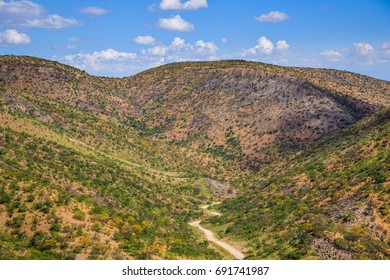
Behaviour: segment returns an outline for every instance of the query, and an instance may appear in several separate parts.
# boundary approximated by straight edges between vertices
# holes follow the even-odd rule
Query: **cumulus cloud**
[[[117,76],[121,74],[130,74],[167,63],[183,61],[190,61],[211,60],[215,59],[218,52],[218,48],[216,44],[212,42],[207,42],[203,40],[199,40],[194,43],[188,43],[183,39],[179,37],[175,37],[169,44],[162,44],[140,50],[139,54],[133,53],[121,52],[111,49],[103,51],[91,53],[82,53],[64,56],[65,57],[53,57],[53,59],[87,71],[94,74],[103,75],[112,75]]]
[[[207,0],[189,0],[183,3],[179,0],[161,0],[159,7],[162,10],[197,10],[201,8],[207,8],[208,6]]]
[[[293,51],[288,43],[284,40],[278,40],[275,45],[268,37],[263,36],[258,38],[255,46],[248,49],[245,49],[238,53],[229,54],[224,56],[224,59],[237,59],[239,58],[244,59],[248,59],[256,61],[268,62],[276,64],[288,64],[291,57],[291,54]]]
[[[88,7],[86,7],[79,10],[80,13],[83,14],[90,16],[99,16],[107,14],[110,11],[108,10],[103,8],[92,6]]]
[[[135,53],[119,52],[112,49],[107,49],[106,51],[96,52],[94,53],[95,57],[104,59],[109,60],[115,59],[126,60],[130,59],[131,60],[136,58],[136,54]]]
[[[289,45],[285,40],[279,40],[277,43],[276,49],[281,50],[285,50],[289,49],[290,46]]]
[[[372,54],[374,53],[374,49],[373,46],[367,43],[354,43],[353,46],[354,46],[354,50],[355,54],[363,56],[367,56]]]
[[[7,2],[0,0],[0,27],[12,28],[23,27],[32,27],[54,29],[60,29],[69,27],[75,25],[80,25],[81,23],[76,20],[72,18],[65,18],[55,14],[47,14],[43,6],[28,0],[20,1],[13,1]]]
[[[164,46],[157,46],[144,50],[140,51],[145,55],[146,54],[154,56],[164,56],[166,55],[168,51],[168,47]]]
[[[351,65],[376,65],[390,63],[390,42],[383,42],[380,48],[374,48],[374,46],[368,43],[364,42],[358,42],[360,43],[355,43],[351,46],[340,50],[324,50],[319,54],[323,57],[328,61],[335,62],[342,61],[346,62]]]
[[[3,45],[8,45],[12,44],[16,45],[23,44],[27,44],[31,42],[31,41],[30,37],[26,34],[22,33],[20,33],[15,29],[8,29],[0,33],[0,46]]]
[[[381,55],[379,51],[374,49],[374,48],[371,44],[363,42],[358,42],[360,43],[354,43],[352,47],[351,48],[347,48],[343,50],[348,58],[345,59],[349,60],[349,63],[357,65],[372,65],[380,63],[382,63],[380,57]]]
[[[195,44],[197,51],[201,53],[215,54],[218,52],[218,48],[215,43],[211,42],[205,42],[202,40],[200,40],[195,43]]]
[[[319,54],[327,59],[327,60],[335,62],[340,61],[340,59],[344,56],[340,52],[332,50],[325,50],[323,51]]]
[[[28,20],[24,25],[26,27],[31,27],[49,29],[62,29],[81,24],[76,20],[72,18],[66,18],[53,14],[55,15],[50,15],[45,18],[39,19]]]
[[[142,50],[141,53],[145,55],[148,54],[156,56],[167,56],[166,59],[168,60],[174,58],[173,60],[182,60],[178,58],[189,58],[197,60],[199,57],[205,58],[205,56],[215,55],[218,51],[217,45],[213,42],[205,42],[201,40],[196,41],[195,44],[190,44],[185,42],[185,40],[179,37],[175,37],[169,45],[165,45],[155,46],[155,47]]]
[[[383,41],[382,46],[381,48],[386,50],[390,49],[390,42],[384,42]]]
[[[281,22],[286,20],[290,18],[286,13],[281,12],[277,11],[274,11],[267,14],[263,14],[259,16],[255,17],[255,20],[261,22]]]
[[[185,40],[179,37],[175,37],[171,43],[171,45],[175,50],[179,50],[185,48],[186,45]]]
[[[257,42],[257,45],[247,50],[246,53],[253,55],[260,54],[264,54],[269,55],[273,53],[274,47],[273,43],[268,39],[264,36],[263,36],[259,38]]]
[[[226,44],[228,43],[228,39],[224,37],[225,38],[221,38],[221,43]]]
[[[155,43],[155,39],[151,36],[137,36],[134,40],[137,44],[146,45],[153,45]]]
[[[170,18],[165,18],[159,19],[158,25],[160,28],[172,31],[187,32],[192,31],[195,29],[193,24],[187,22],[178,15],[177,15]]]
[[[67,55],[58,60],[71,65],[80,69],[86,70],[95,73],[102,71],[107,71],[113,73],[121,72],[127,69],[131,69],[131,63],[136,60],[137,56],[135,53],[121,52],[117,51],[113,49],[109,49],[101,51],[91,53],[84,53],[69,55]],[[56,56],[52,58],[57,60]]]
[[[45,11],[44,7],[40,5],[30,1],[15,1],[5,2],[0,0],[0,21],[2,25],[7,25],[12,24],[16,22],[30,20],[44,16]]]
[[[382,51],[384,55],[390,58],[390,42],[384,42],[381,47],[381,51]]]
[[[55,44],[52,47],[52,49],[58,49],[73,50],[77,48],[77,45],[73,44],[69,45]]]
[[[214,42],[207,42],[203,40],[199,40],[194,43],[188,43],[183,39],[179,37],[175,37],[170,44],[164,45],[164,44],[150,48],[144,49],[139,52],[143,55],[139,58],[143,61],[143,64],[147,63],[150,67],[154,67],[161,64],[175,62],[186,61],[190,61],[211,60],[215,59],[219,49]]]

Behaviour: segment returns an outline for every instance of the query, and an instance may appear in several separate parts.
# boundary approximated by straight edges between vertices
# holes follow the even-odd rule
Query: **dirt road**
[[[199,229],[204,232],[205,236],[206,236],[207,240],[213,242],[226,250],[237,259],[244,259],[244,254],[229,244],[216,238],[214,235],[214,233],[207,229],[203,228],[200,224],[202,220],[198,220],[190,223],[189,222],[190,225]],[[206,213],[210,214],[211,215],[220,216],[221,214],[217,212],[207,210],[207,209],[210,205],[205,205],[200,208],[205,209]],[[219,204],[215,203],[211,205]]]

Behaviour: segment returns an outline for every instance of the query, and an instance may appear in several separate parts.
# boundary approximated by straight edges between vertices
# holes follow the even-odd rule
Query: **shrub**
[[[4,187],[0,189],[0,204],[5,204],[11,201],[11,195],[7,192],[5,191]]]
[[[31,194],[30,193],[27,197],[26,202],[33,202],[35,198],[35,196]]]
[[[77,208],[74,211],[74,213],[73,218],[77,220],[84,221],[86,217],[86,213],[81,210]]]

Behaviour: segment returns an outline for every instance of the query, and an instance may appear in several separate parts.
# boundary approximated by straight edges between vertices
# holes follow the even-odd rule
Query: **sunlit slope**
[[[273,163],[261,170],[258,174],[249,176],[246,181],[251,183],[238,197],[224,202],[219,208],[223,216],[210,218],[209,222],[218,227],[221,235],[247,240],[250,249],[248,258],[298,259],[302,258],[341,259],[390,259],[390,217],[389,213],[390,189],[390,110],[386,109],[325,140],[314,146],[282,160]]]

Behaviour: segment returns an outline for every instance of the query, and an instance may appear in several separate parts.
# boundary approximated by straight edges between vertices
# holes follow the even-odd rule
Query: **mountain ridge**
[[[306,68],[281,67],[267,64],[241,61],[230,61],[175,63],[151,69],[127,78],[101,78],[88,75],[84,72],[56,63],[41,62],[29,57],[26,63],[3,63],[1,75],[4,83],[25,90],[86,110],[113,116],[137,127],[141,122],[149,132],[159,138],[164,138],[169,141],[190,143],[193,148],[201,148],[235,158],[243,165],[250,165],[256,168],[263,163],[273,159],[282,150],[291,146],[307,145],[387,106],[389,101],[377,92],[383,89],[390,90],[389,83],[346,72]],[[351,75],[362,84],[368,83],[372,84],[365,98],[359,99],[363,91],[341,93],[334,90],[334,86],[323,85],[313,82],[317,74],[302,76],[302,71],[308,73],[319,71],[322,75],[342,77]],[[23,60],[23,57],[3,57],[1,61]],[[252,125],[262,120],[261,127]],[[10,66],[13,70],[13,76],[8,74]],[[34,76],[42,83],[34,82]],[[62,72],[57,71],[58,66]]]

